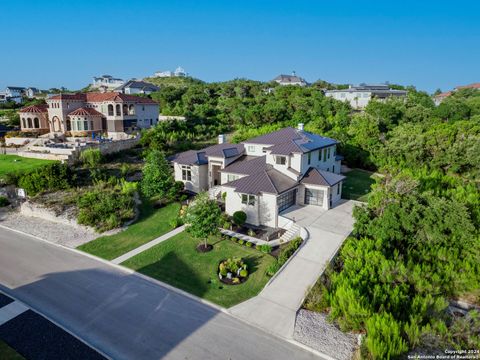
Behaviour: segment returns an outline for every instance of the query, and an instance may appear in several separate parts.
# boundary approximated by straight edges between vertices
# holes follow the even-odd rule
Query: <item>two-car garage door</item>
[[[324,191],[322,190],[310,189],[306,188],[305,191],[305,198],[304,203],[307,204],[312,205],[323,206],[324,202]]]

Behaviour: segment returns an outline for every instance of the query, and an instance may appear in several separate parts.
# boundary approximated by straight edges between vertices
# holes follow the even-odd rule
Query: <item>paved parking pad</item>
[[[0,325],[0,339],[7,343],[8,345],[28,360],[47,360],[51,359],[74,360],[100,360],[105,358],[76,338],[46,319],[31,310],[27,310]],[[21,304],[6,296],[0,293],[0,311],[4,310],[16,304]]]

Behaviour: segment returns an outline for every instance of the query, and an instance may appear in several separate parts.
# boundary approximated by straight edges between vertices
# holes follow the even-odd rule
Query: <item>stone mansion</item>
[[[157,103],[148,98],[114,92],[96,93],[61,94],[52,96],[46,100],[47,105],[32,105],[19,110],[21,127],[22,131],[42,133],[67,134],[79,136],[94,133],[107,133],[108,138],[122,139],[125,135],[141,128],[147,128],[158,123],[159,107]]]

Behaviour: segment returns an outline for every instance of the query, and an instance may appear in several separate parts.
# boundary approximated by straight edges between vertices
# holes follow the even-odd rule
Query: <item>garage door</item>
[[[324,191],[322,190],[309,189],[305,189],[305,204],[323,206]]]
[[[296,194],[297,190],[295,189],[290,191],[279,196],[278,196],[277,200],[277,204],[278,212],[280,212],[295,204],[296,202]]]

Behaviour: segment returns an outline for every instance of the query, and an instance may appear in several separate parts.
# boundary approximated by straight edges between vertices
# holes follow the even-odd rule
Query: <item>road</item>
[[[57,323],[109,357],[116,359],[264,359],[288,360],[319,359],[315,355],[295,345],[248,325],[212,307],[101,261],[0,227],[0,288]]]

